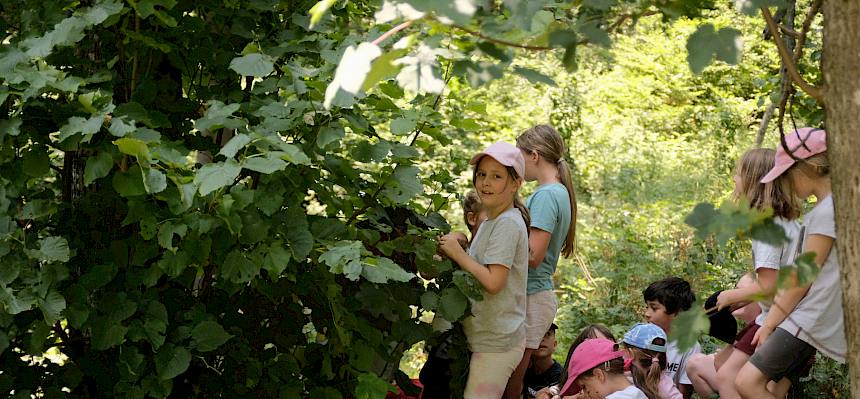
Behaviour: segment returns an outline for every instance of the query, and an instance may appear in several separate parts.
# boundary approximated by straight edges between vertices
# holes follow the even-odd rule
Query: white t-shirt
[[[838,242],[834,241],[833,247],[806,295],[798,304],[793,311],[779,327],[796,336],[814,347],[823,354],[843,364],[847,353],[847,345],[845,335],[842,302],[842,290],[840,278],[840,268],[837,257],[837,248]],[[806,242],[810,235],[819,235],[836,238],[835,231],[834,212],[832,196],[826,196],[803,218],[806,229],[803,241]]]
[[[605,399],[648,399],[646,395],[634,385],[631,385],[623,390],[614,392],[606,396]]]
[[[481,301],[470,300],[472,316],[463,319],[463,326],[472,352],[502,353],[508,351],[525,341],[526,291],[528,260],[528,237],[527,228],[520,212],[517,208],[512,207],[493,219],[484,221],[480,226],[469,248],[469,255],[482,265],[498,264],[510,269],[504,287],[496,294],[491,294],[485,291]]]
[[[670,341],[667,346],[667,367],[663,372],[671,377],[672,381],[676,384],[692,384],[686,372],[686,368],[688,360],[694,353],[701,353],[701,347],[697,342],[694,346],[684,353],[680,353],[675,342]]]
[[[756,240],[752,240],[752,248],[754,268],[757,270],[763,268],[778,270],[784,265],[793,263],[800,241],[800,226],[798,222],[793,220],[788,220],[781,217],[775,217],[774,222],[783,228],[789,241],[779,245],[774,245]],[[762,325],[773,302],[769,300],[767,301],[760,301],[761,312],[755,319],[755,324]]]

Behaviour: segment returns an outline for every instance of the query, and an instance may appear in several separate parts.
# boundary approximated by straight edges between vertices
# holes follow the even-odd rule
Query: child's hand
[[[737,300],[734,295],[736,290],[724,290],[718,295],[716,304],[718,311],[737,302]]]
[[[757,348],[761,347],[769,336],[773,331],[773,327],[761,326],[756,332],[752,340],[751,339],[751,344]]]
[[[455,255],[465,252],[458,239],[458,233],[450,233],[443,236],[439,237],[438,241],[439,243],[439,248],[443,254],[452,259],[453,259]],[[463,235],[461,232],[459,235]]]

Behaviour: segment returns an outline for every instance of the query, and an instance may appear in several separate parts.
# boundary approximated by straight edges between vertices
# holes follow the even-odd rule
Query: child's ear
[[[466,213],[466,218],[468,225],[469,228],[474,227],[477,221],[477,216],[474,212],[468,211]]]

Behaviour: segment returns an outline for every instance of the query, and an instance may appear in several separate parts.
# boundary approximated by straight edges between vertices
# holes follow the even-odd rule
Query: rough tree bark
[[[823,5],[824,19],[824,51],[822,67],[825,82],[826,128],[828,135],[829,156],[832,166],[832,177],[837,233],[837,249],[842,272],[843,299],[846,337],[848,342],[848,361],[853,398],[860,398],[860,157],[857,153],[860,145],[860,66],[860,0],[826,0]]]

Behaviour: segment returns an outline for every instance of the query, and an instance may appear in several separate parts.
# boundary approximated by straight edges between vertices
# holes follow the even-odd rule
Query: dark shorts
[[[811,358],[815,353],[815,348],[781,328],[776,328],[766,341],[752,356],[749,361],[772,381],[778,381],[785,377],[794,380],[801,375],[808,366]]]
[[[754,354],[756,347],[751,343],[754,337],[756,332],[760,326],[754,323],[750,323],[743,329],[737,334],[733,347],[738,350],[750,356]]]

